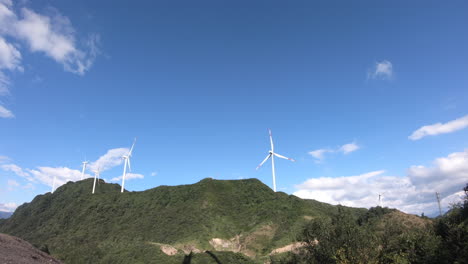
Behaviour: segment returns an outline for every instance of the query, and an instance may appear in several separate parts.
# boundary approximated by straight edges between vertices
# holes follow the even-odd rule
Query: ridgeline
[[[0,232],[19,237],[64,263],[167,263],[172,264],[191,263],[195,264],[224,263],[280,263],[284,264],[307,263],[426,263],[468,263],[468,185],[464,188],[465,198],[442,217],[435,219],[406,214],[394,209],[378,207],[368,209],[334,206],[312,200],[306,200],[280,192],[274,192],[257,179],[237,180],[215,180],[207,178],[195,184],[176,186],[163,186],[140,192],[120,192],[120,186],[99,181],[95,194],[91,194],[93,179],[67,183],[52,193],[37,196],[34,200],[19,207],[9,219],[0,219]]]
[[[0,232],[20,237],[28,241],[66,263],[181,263],[192,257],[191,263],[262,263],[273,250],[294,243],[306,223],[312,219],[328,217],[337,212],[337,207],[312,200],[305,200],[280,192],[276,193],[257,179],[237,180],[214,180],[208,178],[192,185],[170,186],[162,186],[140,192],[128,192],[120,193],[120,185],[110,184],[100,180],[94,195],[91,194],[93,179],[67,183],[59,188],[55,192],[37,196],[34,200],[19,207],[9,219],[0,220]],[[364,209],[345,208],[357,218],[368,210]]]

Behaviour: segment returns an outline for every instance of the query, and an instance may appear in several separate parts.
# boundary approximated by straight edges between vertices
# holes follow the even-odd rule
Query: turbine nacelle
[[[276,153],[274,151],[274,147],[271,130],[269,129],[270,142],[271,146],[271,150],[269,150],[269,153],[265,159],[258,165],[256,169],[258,170],[267,160],[271,158],[272,162],[272,170],[273,184],[273,188],[276,193],[276,184],[275,173],[274,160],[274,156],[292,161],[294,162],[295,160]]]
[[[127,155],[123,155],[122,158],[124,161],[124,168],[122,178],[122,183],[121,190],[122,194],[124,191],[124,187],[126,174],[127,164],[131,172],[131,167],[130,158],[132,155],[133,149],[136,142],[136,138],[135,138],[133,143]]]

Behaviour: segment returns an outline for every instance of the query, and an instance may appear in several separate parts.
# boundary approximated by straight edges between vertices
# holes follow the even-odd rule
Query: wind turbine
[[[53,193],[55,190],[56,176],[57,175],[54,175],[53,184],[51,193]]]
[[[436,196],[438,204],[439,211],[439,215],[442,216],[442,213],[440,199],[440,193],[438,192],[436,192]]]
[[[81,180],[83,180],[84,176],[84,175],[88,161],[84,161],[82,162],[83,166],[81,176]]]
[[[273,143],[271,129],[269,129],[269,133],[271,146],[271,151],[270,149],[269,153],[265,159],[258,165],[256,169],[258,170],[269,158],[271,158],[272,166],[273,188],[276,193],[276,182],[275,173],[274,156],[292,161],[294,162],[295,160],[291,158],[287,158],[287,157],[281,155],[274,152],[274,145]]]
[[[382,207],[381,202],[382,193],[381,195],[379,192],[378,196],[379,196],[378,202],[378,206],[381,207]]]
[[[94,194],[95,193],[95,189],[97,177],[98,179],[100,174],[100,169],[98,166],[98,169],[94,171],[95,175],[94,180],[92,194]]]
[[[136,142],[136,138],[135,138],[131,148],[127,155],[122,156],[122,157],[124,160],[124,167],[122,180],[121,193],[125,192],[124,191],[124,188],[126,172],[127,164],[131,172],[130,158],[132,154],[133,149]]]

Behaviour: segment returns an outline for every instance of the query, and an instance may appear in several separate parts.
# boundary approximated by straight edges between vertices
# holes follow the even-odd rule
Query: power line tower
[[[440,201],[440,193],[436,192],[436,196],[438,204],[439,212],[440,216],[442,216],[442,213]]]

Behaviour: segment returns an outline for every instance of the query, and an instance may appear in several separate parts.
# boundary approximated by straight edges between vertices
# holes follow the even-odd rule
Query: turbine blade
[[[271,146],[271,149],[273,152],[274,148],[272,137],[272,134],[271,129],[269,129],[269,133]]]
[[[274,153],[274,155],[280,158],[286,159],[291,161],[295,162],[295,160],[291,158],[286,157],[276,153]]]
[[[131,148],[128,154],[128,156],[131,156],[134,146],[136,142],[136,138],[135,138]]]
[[[128,168],[129,166],[129,171],[133,171],[131,169],[130,157],[128,159],[127,157]]]
[[[268,155],[257,167],[256,170],[257,170],[271,157],[271,153],[269,154]]]

